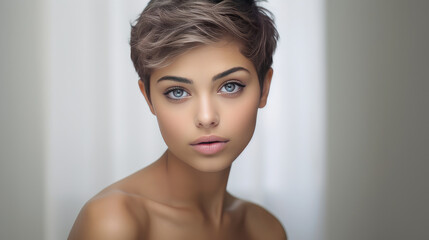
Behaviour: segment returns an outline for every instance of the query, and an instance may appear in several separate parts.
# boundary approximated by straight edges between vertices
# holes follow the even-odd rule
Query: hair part
[[[253,0],[223,0],[218,1],[210,0],[151,0],[132,26],[130,42],[132,61],[137,72],[145,87],[147,95],[150,101],[150,75],[154,70],[168,65],[173,58],[197,46],[218,42],[226,37],[231,37],[242,45],[241,53],[253,63],[258,74],[259,83],[262,91],[263,82],[266,74],[272,64],[272,56],[275,50],[279,36],[274,24],[273,15],[266,9],[260,6]]]

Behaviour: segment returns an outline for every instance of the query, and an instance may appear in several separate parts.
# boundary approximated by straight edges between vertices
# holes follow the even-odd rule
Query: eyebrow
[[[233,68],[232,68],[216,75],[212,78],[212,81],[214,81],[224,77],[235,72],[240,71],[245,71],[249,73],[251,72],[245,68],[241,67],[235,67]]]
[[[161,77],[161,78],[157,80],[157,83],[164,80],[170,80],[183,83],[192,84],[193,82],[193,81],[186,78],[173,76],[165,76]]]
[[[234,67],[232,68],[227,70],[216,75],[212,78],[212,81],[215,81],[228,75],[238,71],[245,71],[249,73],[250,73],[250,71],[243,67]],[[193,83],[193,81],[189,79],[183,77],[171,76],[167,75],[162,77],[157,80],[157,83],[161,81],[168,80],[184,83],[191,84]]]

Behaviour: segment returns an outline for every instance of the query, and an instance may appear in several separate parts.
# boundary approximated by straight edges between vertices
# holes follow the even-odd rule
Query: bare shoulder
[[[144,211],[139,212],[138,217],[134,210],[132,198],[126,193],[119,191],[108,191],[96,196],[85,204],[78,216],[71,230],[68,240],[73,240],[77,239],[82,240],[88,239],[95,240],[101,239],[106,240],[131,240],[141,238],[141,229],[144,228],[145,216]]]
[[[243,201],[243,206],[245,213],[245,218],[246,228],[249,229],[250,235],[255,239],[262,239],[283,240],[287,239],[286,233],[282,225],[278,219],[264,208],[256,204],[247,201]]]

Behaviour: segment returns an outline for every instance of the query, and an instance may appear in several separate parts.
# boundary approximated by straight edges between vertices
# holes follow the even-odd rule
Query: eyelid
[[[172,91],[175,90],[179,89],[184,91],[188,93],[189,95],[189,93],[184,87],[178,86],[171,86],[173,87],[168,87],[163,93],[163,94],[167,94]]]
[[[230,80],[225,82],[220,86],[220,87],[218,91],[220,94],[229,95],[234,95],[240,93],[246,86],[245,84],[238,80]],[[231,93],[225,92],[220,92],[221,89],[225,87],[225,85],[229,84],[233,84],[237,85],[237,87],[241,88],[235,92]]]
[[[225,82],[220,86],[219,90],[223,88],[225,85],[229,84],[233,83],[231,84],[235,84],[243,88],[246,86],[245,84],[238,80],[229,80]]]
[[[176,102],[179,102],[184,100],[190,96],[192,95],[183,87],[179,86],[173,86],[168,88],[163,92],[163,95],[170,101]],[[172,98],[168,96],[173,90],[181,90],[185,92],[188,96],[183,97],[176,99],[177,98]]]

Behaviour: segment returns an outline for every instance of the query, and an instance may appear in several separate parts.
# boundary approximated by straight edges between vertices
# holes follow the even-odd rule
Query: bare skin
[[[252,63],[240,53],[238,42],[224,40],[218,43],[200,47],[189,51],[178,57],[167,67],[155,70],[151,77],[151,100],[146,94],[143,83],[139,82],[140,88],[153,114],[157,117],[160,129],[168,148],[160,158],[149,166],[108,187],[91,199],[82,209],[69,235],[69,240],[80,239],[102,240],[169,239],[263,239],[286,240],[285,230],[277,219],[261,207],[234,197],[225,190],[232,163],[250,141],[255,127],[257,109],[265,106],[271,80],[272,70],[267,73],[261,96],[257,75]],[[196,138],[215,134],[225,139],[225,147],[215,153],[201,153],[193,147]],[[177,77],[191,81],[178,82]],[[175,93],[170,92],[172,88],[180,90]]]

